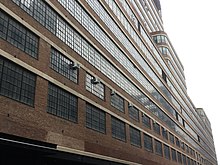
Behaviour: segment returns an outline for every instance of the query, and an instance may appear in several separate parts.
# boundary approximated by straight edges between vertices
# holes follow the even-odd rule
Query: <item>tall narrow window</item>
[[[78,107],[77,102],[77,97],[66,91],[50,83],[49,84],[48,95],[48,99],[47,112],[51,114],[55,115],[64,119],[69,120],[73,122],[77,122]]]
[[[92,105],[87,103],[86,106],[86,127],[102,133],[105,133],[106,129],[106,117],[105,112],[96,107]]]
[[[177,152],[177,156],[179,164],[180,163],[182,163],[182,156],[180,152]]]
[[[154,122],[153,125],[154,132],[155,132],[160,135],[160,125],[158,123]]]
[[[111,121],[112,133],[112,137],[113,137],[120,140],[125,141],[126,139],[125,123],[114,117],[111,117]]]
[[[165,158],[170,159],[170,151],[169,146],[168,146],[164,144],[164,152]]]
[[[161,156],[162,156],[162,143],[160,141],[156,140],[154,140],[155,144],[155,153]]]
[[[124,99],[118,95],[113,91],[112,90],[111,97],[111,105],[117,109],[122,112],[124,112]]]
[[[129,114],[130,118],[135,119],[133,120],[139,121],[139,110],[132,105],[130,106],[129,107]]]
[[[162,133],[163,139],[164,137],[167,141],[168,139],[168,131],[164,128],[162,126]]]
[[[148,135],[144,134],[144,146],[147,151],[149,151],[153,152],[153,148],[152,137]]]
[[[148,115],[142,114],[142,122],[144,126],[150,129],[151,129],[151,121],[150,117],[146,116]]]
[[[139,130],[135,129],[135,128],[130,126],[130,141],[132,145],[139,147],[141,147],[141,134]]]
[[[177,161],[176,152],[176,150],[175,149],[171,149],[172,156],[172,160],[175,161]]]

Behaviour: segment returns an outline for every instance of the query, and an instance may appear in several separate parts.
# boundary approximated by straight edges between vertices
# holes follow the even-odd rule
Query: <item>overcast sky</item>
[[[168,35],[184,67],[184,71],[187,85],[187,92],[194,104],[198,108],[204,108],[205,111],[211,123],[212,127],[218,160],[220,161],[220,112],[220,52],[220,0],[161,0],[162,13],[165,31]]]

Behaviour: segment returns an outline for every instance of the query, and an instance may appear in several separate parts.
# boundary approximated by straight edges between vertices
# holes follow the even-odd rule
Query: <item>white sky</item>
[[[220,110],[219,106],[220,100],[220,62],[219,58],[220,42],[220,0],[161,0],[162,14],[165,31],[168,35],[184,67],[188,94],[196,107],[204,109],[212,125],[212,127],[214,138],[217,155],[217,158],[220,162],[220,128],[219,130],[220,122]]]

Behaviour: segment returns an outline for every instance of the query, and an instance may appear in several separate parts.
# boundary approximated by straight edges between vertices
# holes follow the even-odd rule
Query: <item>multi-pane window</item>
[[[50,83],[49,82],[48,89],[48,99],[47,112],[54,115],[62,118],[73,122],[77,122],[78,107],[77,102],[77,97],[66,91]]]
[[[130,141],[132,145],[139,147],[141,147],[141,135],[140,131],[135,128],[130,126]]]
[[[168,141],[168,131],[166,129],[162,127],[162,134],[163,138],[167,139]]]
[[[179,163],[182,163],[182,156],[180,152],[177,152],[177,158]]]
[[[176,136],[175,141],[176,139],[176,144],[179,148],[180,146],[180,141]]]
[[[175,142],[175,140],[173,139],[175,139],[173,134],[169,133],[169,138],[171,143],[174,144]]]
[[[62,54],[60,52],[53,48],[51,48],[50,63],[51,68],[62,75],[66,77],[72,81],[76,83],[77,83],[78,72],[78,68],[77,64],[73,62],[67,58]]]
[[[155,149],[155,153],[162,156],[162,143],[160,141],[156,140],[154,140]]]
[[[104,86],[100,81],[99,79],[94,77],[87,73],[86,76],[86,90],[87,90],[103,100],[104,100],[104,96],[105,92]]]
[[[114,117],[111,117],[112,134],[112,138],[113,137],[120,140],[125,141],[126,139],[126,132],[125,123]]]
[[[153,146],[152,137],[148,135],[144,134],[144,146],[147,151],[149,151],[153,152]]]
[[[9,61],[4,58],[0,57],[0,95],[2,95],[18,101],[26,104],[32,106],[34,106],[35,91],[36,81],[36,75],[17,65],[16,64]]]
[[[190,163],[190,158],[188,156],[187,159],[188,165],[192,165]]]
[[[7,15],[2,11],[0,11],[0,38],[1,38],[8,41],[10,43],[19,49],[25,52],[31,56],[32,57],[37,58],[38,54],[38,46],[39,38],[26,28],[22,25]]]
[[[117,109],[122,112],[124,112],[124,99],[115,93],[113,91],[111,94],[111,105]]]
[[[105,133],[106,131],[106,116],[105,112],[96,107],[92,105],[87,103],[86,106],[86,127],[102,133]]]
[[[186,165],[187,165],[186,158],[186,156],[184,155],[182,155],[183,159],[183,164]]]
[[[175,149],[171,149],[172,159],[173,161],[177,161],[176,152],[176,150]]]
[[[139,121],[139,110],[132,105],[128,107],[130,108],[128,109],[130,118],[135,119],[133,120]]]
[[[153,125],[154,132],[155,132],[160,135],[160,125],[158,123],[154,122]]]
[[[165,158],[170,159],[170,151],[169,146],[168,146],[164,144],[164,154]]]
[[[142,122],[144,126],[151,129],[151,121],[150,117],[146,116],[148,115],[142,114]]]

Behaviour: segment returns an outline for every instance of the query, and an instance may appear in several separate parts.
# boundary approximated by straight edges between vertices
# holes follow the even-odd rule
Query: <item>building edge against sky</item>
[[[25,0],[0,0],[0,100],[0,140],[1,164],[21,163],[26,164],[126,164],[158,164],[217,165],[217,161],[210,122],[202,108],[196,108],[188,95],[185,79],[184,68],[167,35],[164,31],[159,0],[123,0],[119,1],[109,0],[85,0],[81,1],[71,0]]]

